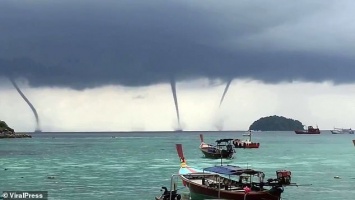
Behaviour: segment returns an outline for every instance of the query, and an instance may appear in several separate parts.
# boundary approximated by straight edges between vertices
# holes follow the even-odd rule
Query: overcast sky
[[[297,119],[307,125],[319,125],[321,129],[330,129],[334,126],[350,127],[355,125],[351,118],[355,113],[355,105],[352,101],[355,88],[353,75],[355,71],[355,29],[353,9],[355,1],[337,0],[264,1],[260,0],[250,1],[188,1],[184,0],[174,1],[153,0],[149,1],[85,0],[26,0],[1,0],[0,5],[0,78],[1,86],[0,117],[19,131],[32,131],[35,126],[33,113],[9,82],[7,77],[14,77],[23,91],[36,108],[40,117],[42,129],[51,131],[128,130],[170,130],[178,125],[169,82],[170,77],[176,77],[182,128],[191,130],[204,129],[213,130],[217,124],[227,129],[246,130],[253,121],[261,117],[275,114]],[[217,108],[226,83],[230,78],[234,79],[221,108]]]

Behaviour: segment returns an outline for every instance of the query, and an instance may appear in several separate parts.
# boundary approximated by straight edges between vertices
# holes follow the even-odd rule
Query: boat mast
[[[221,167],[223,165],[222,162],[223,157],[222,153],[222,149],[221,146],[218,146],[220,150],[220,154],[221,162]]]

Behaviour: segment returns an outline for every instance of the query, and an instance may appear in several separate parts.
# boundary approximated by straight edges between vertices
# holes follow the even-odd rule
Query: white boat
[[[251,136],[252,133],[259,133],[257,132],[261,133],[263,131],[257,130],[250,130],[246,131],[244,134],[243,132],[243,136]]]
[[[251,131],[249,131],[245,133],[244,132],[243,136],[251,136]]]
[[[349,129],[337,128],[333,128],[335,129],[331,130],[331,133],[334,134],[354,134],[354,132],[351,128]]]

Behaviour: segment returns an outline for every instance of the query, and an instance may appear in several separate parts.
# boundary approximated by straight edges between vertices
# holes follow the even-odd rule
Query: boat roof
[[[202,170],[212,172],[220,174],[229,175],[239,175],[244,174],[253,175],[261,173],[263,173],[264,172],[254,170],[252,169],[248,169],[242,168],[238,166],[228,165],[224,165],[226,166],[216,166],[205,168]]]
[[[233,140],[235,139],[218,139],[220,140],[216,140],[216,143],[228,142]]]

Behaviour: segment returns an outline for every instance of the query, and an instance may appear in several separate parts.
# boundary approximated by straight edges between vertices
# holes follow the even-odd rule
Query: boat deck
[[[218,182],[212,179],[205,178],[205,185],[208,186],[212,186],[216,187],[216,189],[224,190],[231,191],[237,191],[244,192],[244,189],[242,187],[238,187],[234,185],[236,184],[230,183]],[[202,179],[190,179],[190,181],[200,185],[202,185]],[[225,186],[229,185],[228,186],[228,187]],[[223,179],[226,180],[228,179]]]

